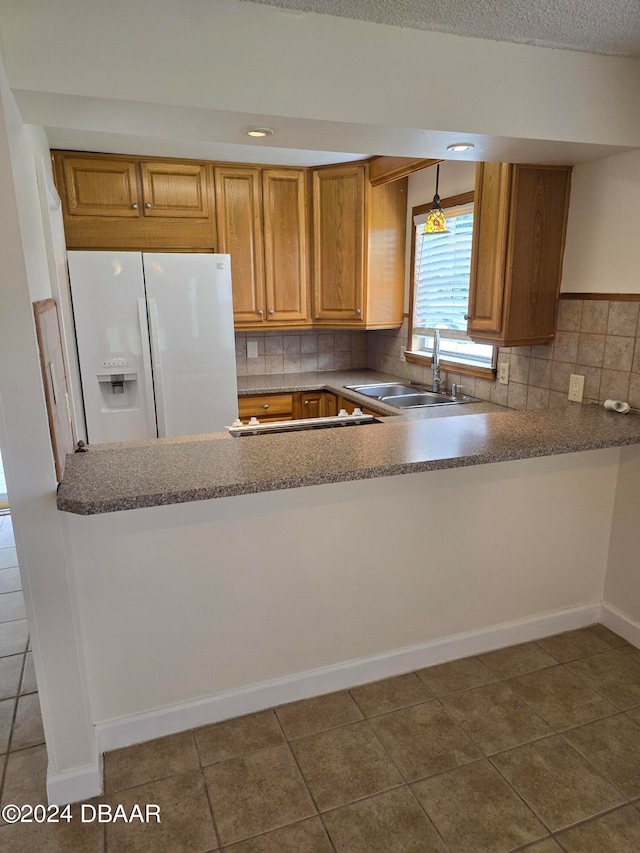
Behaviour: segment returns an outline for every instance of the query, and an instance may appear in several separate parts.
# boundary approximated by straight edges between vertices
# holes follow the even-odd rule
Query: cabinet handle
[[[258,316],[263,316],[263,310],[258,310]]]
[[[145,205],[144,205],[146,209],[150,209],[152,207],[151,203],[147,202],[146,201]]]
[[[273,309],[269,309],[268,313],[270,314],[268,315],[272,315],[274,314],[274,310]]]
[[[263,406],[263,410],[264,408],[265,410],[269,408],[269,404],[264,404]]]
[[[356,315],[360,315],[361,313],[361,309],[358,308],[356,309],[355,310]]]
[[[470,319],[470,315],[469,314],[465,314],[464,317],[464,319],[468,321]]]
[[[137,203],[133,203],[132,205],[132,209],[137,210],[139,206],[138,205]]]
[[[304,403],[304,405],[309,405],[309,400],[305,400]]]

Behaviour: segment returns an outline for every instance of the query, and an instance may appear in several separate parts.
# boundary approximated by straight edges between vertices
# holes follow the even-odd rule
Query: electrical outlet
[[[507,385],[509,380],[509,362],[501,362],[499,365],[499,384]]]
[[[258,358],[258,341],[247,341],[247,358]]]
[[[571,374],[570,376],[568,398],[571,401],[578,402],[582,402],[583,398],[585,377],[582,375]]]

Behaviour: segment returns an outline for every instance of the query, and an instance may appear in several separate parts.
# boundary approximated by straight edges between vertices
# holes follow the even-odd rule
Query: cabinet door
[[[478,163],[476,173],[474,221],[470,280],[468,334],[476,340],[476,335],[500,335],[503,324],[503,307],[505,286],[507,237],[509,217],[509,202],[512,170],[509,163]]]
[[[87,216],[132,217],[136,218],[140,216],[136,168],[136,162],[120,159],[83,158],[65,157],[63,163],[67,215]]]
[[[139,163],[140,164],[143,192],[143,216],[152,217],[193,218],[208,218],[210,214],[210,207],[205,164],[167,163],[152,161]]]
[[[318,320],[345,321],[351,324],[364,321],[363,300],[364,280],[365,188],[365,167],[358,164],[314,170],[313,178],[314,289],[314,318]]]
[[[215,183],[219,252],[231,254],[231,268],[235,324],[240,327],[244,324],[254,325],[264,320],[265,304],[261,203],[261,189],[260,170],[256,168],[230,167],[215,167]]]
[[[300,399],[300,418],[317,418],[325,416],[325,394],[321,391],[313,392],[301,392]]]
[[[307,208],[306,175],[304,170],[264,170],[262,174],[263,187],[264,243],[265,258],[266,320],[273,322],[294,322],[298,324],[309,320],[309,295],[307,248]]]

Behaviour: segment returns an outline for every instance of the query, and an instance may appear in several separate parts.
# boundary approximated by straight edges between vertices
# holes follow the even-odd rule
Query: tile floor
[[[95,801],[124,806],[159,804],[161,824],[65,824],[0,826],[0,849],[20,853],[37,850],[83,853],[421,853],[503,853],[526,850],[532,853],[636,853],[640,848],[640,652],[601,625],[583,629],[284,706],[105,754],[105,793]],[[13,724],[1,802],[44,802],[45,751],[22,736],[21,703],[37,703],[37,693],[19,694],[17,682],[35,689],[26,655],[26,632],[4,657],[10,714]]]

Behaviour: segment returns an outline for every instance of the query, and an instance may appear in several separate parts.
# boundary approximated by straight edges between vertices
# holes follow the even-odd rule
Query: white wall
[[[110,0],[109,4],[98,0],[1,0],[8,72],[14,89],[87,96],[126,101],[399,128],[416,128],[509,137],[640,146],[640,115],[637,83],[640,60],[496,42],[382,25],[324,15],[296,15],[272,7],[231,0]],[[426,73],[431,66],[446,68],[446,75],[432,84]]]
[[[640,150],[589,163],[577,165],[573,170],[566,244],[561,292],[640,293],[640,157]]]
[[[586,603],[601,600],[619,454],[618,449],[313,487],[85,517],[65,514],[72,550],[94,722],[105,722],[263,682]]]
[[[56,483],[36,341],[31,301],[51,295],[37,188],[34,156],[39,146],[36,139],[24,127],[13,102],[0,57],[0,255],[2,262],[0,269],[0,445],[6,473],[26,608],[34,655],[48,753],[50,779],[86,766],[96,767],[97,760],[87,708],[83,675],[71,603],[72,599],[60,516],[55,503]]]
[[[638,522],[640,518],[640,448],[636,447],[622,448],[612,525],[605,590],[605,601],[640,625],[640,528]]]

